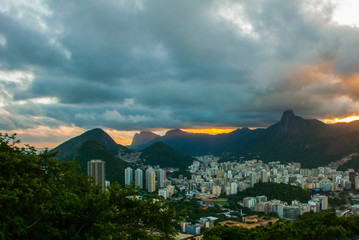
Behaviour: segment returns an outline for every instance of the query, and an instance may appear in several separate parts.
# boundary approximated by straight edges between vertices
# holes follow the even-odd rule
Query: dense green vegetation
[[[297,200],[301,202],[306,202],[312,198],[310,192],[299,187],[287,184],[281,183],[256,183],[253,188],[249,188],[242,192],[240,192],[234,196],[229,196],[229,200],[230,199],[235,202],[242,200],[245,197],[254,197],[258,196],[263,195],[267,196],[268,200],[276,199],[284,201],[290,204],[292,200]]]
[[[144,162],[144,164],[151,165],[158,165],[161,167],[172,167],[186,170],[188,166],[192,164],[195,159],[192,157],[183,155],[183,154],[175,150],[166,144],[162,142],[157,142],[142,150],[140,157]]]
[[[336,239],[359,234],[359,217],[355,216],[345,217],[337,217],[335,213],[330,211],[323,212],[311,215],[310,214],[293,223],[289,221],[280,221],[272,226],[249,229],[238,227],[232,227],[216,226],[210,229],[206,229],[203,235],[203,240],[229,240],[236,239],[247,240],[245,239],[267,240],[271,239],[306,240]]]
[[[174,201],[170,202],[170,206],[177,210],[177,211],[186,210],[188,211],[188,215],[187,220],[193,223],[198,222],[199,219],[203,217],[213,216],[218,218],[217,222],[228,220],[226,216],[223,213],[223,211],[219,205],[224,203],[225,207],[235,211],[230,214],[234,216],[231,220],[237,221],[241,221],[240,211],[242,210],[243,214],[250,215],[255,215],[253,214],[261,215],[265,214],[258,213],[251,210],[249,208],[243,207],[236,203],[229,203],[226,201],[215,201],[215,206],[213,207],[203,208],[202,209],[198,199],[192,198],[194,199],[183,199],[178,201]],[[277,214],[269,214],[277,218]]]
[[[81,168],[79,173],[87,174],[87,162],[92,159],[100,159],[105,161],[105,166],[106,180],[108,180],[112,183],[116,181],[124,187],[124,180],[125,176],[124,171],[129,165],[128,163],[116,157],[99,144],[93,141],[87,141],[78,148],[74,155],[73,160],[74,161],[78,162]]]
[[[56,160],[53,155],[47,151],[37,154],[33,147],[19,148],[15,137],[0,134],[0,239],[172,239],[178,221],[182,219],[183,213],[179,213],[169,208],[167,203],[160,198],[142,200],[138,198],[139,190],[131,188],[122,188],[118,183],[112,184],[106,192],[101,192],[99,187],[92,187],[88,177],[77,173],[79,167],[76,163]],[[158,235],[150,234],[155,231]]]
[[[177,211],[186,210],[188,211],[188,215],[187,220],[193,223],[195,223],[202,217],[206,217],[210,216],[217,217],[222,221],[226,220],[226,216],[218,215],[223,212],[222,211],[220,207],[217,205],[214,207],[210,207],[205,210],[201,208],[200,203],[199,205],[198,200],[193,198],[194,199],[187,199],[176,201],[174,201],[170,202],[170,206],[176,209]]]
[[[340,192],[329,192],[326,194],[328,197],[328,202],[331,207],[339,207],[345,205],[347,203],[348,193],[344,191]]]

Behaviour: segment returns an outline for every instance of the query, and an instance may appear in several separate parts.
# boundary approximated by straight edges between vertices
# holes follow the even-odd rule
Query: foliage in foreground
[[[336,239],[359,234],[359,217],[354,216],[346,217],[337,217],[335,213],[331,211],[327,211],[316,214],[307,216],[293,223],[289,221],[280,221],[272,226],[249,229],[238,227],[232,227],[216,226],[204,232],[203,236],[203,240],[224,240],[239,239],[243,240],[256,239],[264,240],[277,239],[286,239],[290,240],[294,239],[303,240],[307,240]]]
[[[170,206],[180,211],[181,210],[187,210],[188,214],[187,221],[194,223],[198,222],[198,220],[202,217],[214,216],[220,218],[218,219],[222,221],[226,220],[226,217],[222,217],[222,216],[217,214],[222,213],[221,209],[217,204],[216,207],[209,207],[208,209],[204,210],[202,209],[200,204],[199,204],[197,199],[194,198],[189,200],[184,200],[174,201],[170,202]]]
[[[238,192],[238,194],[229,196],[231,200],[236,202],[243,199],[245,197],[253,197],[263,195],[267,196],[269,200],[276,199],[289,203],[294,200],[297,200],[304,203],[311,199],[311,195],[309,191],[303,189],[297,186],[293,186],[288,184],[282,183],[274,183],[270,182],[268,183],[260,183],[254,184],[254,188],[249,188],[242,192]]]
[[[33,147],[21,148],[17,147],[18,142],[14,136],[0,135],[0,239],[171,239],[175,233],[174,227],[182,217],[182,213],[178,214],[168,207],[167,203],[160,199],[147,199],[141,200],[137,198],[138,189],[128,188],[122,188],[118,183],[112,184],[108,192],[101,192],[98,187],[92,187],[87,176],[77,175],[78,165],[72,162],[58,162],[48,151],[38,154]]]

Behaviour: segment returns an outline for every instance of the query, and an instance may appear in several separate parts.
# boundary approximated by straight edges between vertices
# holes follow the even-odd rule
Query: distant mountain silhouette
[[[130,146],[131,149],[140,150],[158,141],[164,142],[172,147],[178,151],[187,154],[185,155],[197,156],[211,154],[218,155],[232,150],[252,132],[249,128],[242,128],[228,134],[211,135],[207,134],[199,133],[191,133],[183,131],[179,129],[171,130],[169,131],[163,136],[147,142],[143,142],[141,146]]]
[[[288,110],[283,113],[280,121],[265,129],[259,129],[251,130],[247,128],[242,128],[226,134],[211,135],[185,132],[179,129],[170,130],[163,137],[150,132],[142,132],[135,136],[131,148],[143,149],[141,157],[147,156],[148,163],[165,167],[175,167],[182,164],[183,160],[175,162],[170,159],[181,159],[177,157],[168,158],[168,156],[176,156],[180,153],[189,156],[196,156],[212,154],[220,156],[224,153],[234,156],[241,156],[248,159],[257,158],[264,161],[301,162],[303,167],[315,167],[327,165],[330,161],[337,161],[343,156],[359,151],[359,121],[348,123],[326,124],[316,119],[306,119],[295,115],[292,110]],[[71,160],[84,161],[81,156],[85,155],[81,147],[86,143],[86,148],[99,149],[104,150],[116,159],[119,150],[130,153],[132,150],[118,144],[106,133],[101,129],[92,129],[61,144],[51,151],[59,150],[58,159],[67,161]],[[186,168],[192,160],[184,160]],[[107,166],[112,167],[112,163]],[[167,144],[156,143],[161,142]],[[177,153],[173,153],[174,149]]]
[[[195,159],[193,157],[187,156],[173,149],[173,148],[162,142],[157,142],[142,150],[142,152],[139,158],[143,161],[144,164],[149,165],[158,165],[161,167],[172,167],[181,169],[185,169],[192,164]]]
[[[131,146],[134,148],[136,148],[141,149],[146,147],[150,145],[148,144],[151,143],[154,141],[155,141],[162,137],[149,131],[141,131],[139,134],[137,133],[134,135]]]
[[[296,116],[292,110],[288,110],[283,113],[280,121],[265,129],[259,129],[251,130],[247,128],[238,129],[230,133],[215,135],[190,133],[177,129],[169,131],[163,136],[155,140],[162,141],[175,149],[187,155],[202,155],[209,154],[220,155],[225,152],[240,156],[246,156],[249,158],[257,158],[267,161],[275,161],[290,162],[294,161],[301,162],[304,167],[315,167],[324,165],[349,153],[355,152],[359,152],[359,121],[349,123],[327,124],[315,119],[304,119],[300,116]],[[145,146],[153,143],[153,141],[141,142]]]
[[[295,116],[293,111],[292,110],[288,110],[283,113],[280,123],[272,126],[274,128],[279,128],[275,131],[277,131],[277,135],[287,136],[291,138],[292,137],[296,137],[303,136],[307,134],[318,134],[325,133],[328,129],[328,125],[318,120],[307,120],[302,118],[298,116]]]

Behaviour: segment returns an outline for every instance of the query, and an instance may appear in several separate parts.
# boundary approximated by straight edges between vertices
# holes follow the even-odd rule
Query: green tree
[[[276,199],[291,203],[292,200],[298,200],[302,202],[306,202],[312,198],[310,192],[299,187],[287,184],[281,183],[256,183],[253,188],[249,188],[242,192],[240,192],[236,195],[228,196],[228,198],[235,202],[242,200],[245,197],[253,197],[261,195],[264,195],[268,197],[268,199]]]
[[[0,134],[0,239],[171,239],[175,233],[174,226],[184,217],[184,212],[178,213],[168,207],[167,203],[160,198],[144,199],[139,198],[139,189],[129,188],[121,188],[120,184],[115,183],[105,192],[101,192],[99,187],[93,187],[87,176],[77,174],[79,166],[73,162],[58,162],[47,150],[40,154],[32,147],[21,148],[17,146],[19,142],[14,135]]]

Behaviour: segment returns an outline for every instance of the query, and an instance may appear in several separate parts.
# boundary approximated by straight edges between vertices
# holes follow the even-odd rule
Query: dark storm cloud
[[[153,128],[170,128],[198,126],[267,126],[278,120],[283,109],[292,109],[305,116],[323,117],[331,114],[344,115],[358,110],[355,104],[359,95],[359,88],[355,83],[359,57],[354,49],[359,47],[359,29],[334,24],[330,18],[335,6],[328,4],[314,5],[308,1],[285,1],[281,0],[253,1],[172,1],[159,0],[143,1],[91,1],[43,1],[40,6],[18,5],[16,1],[0,12],[0,76],[12,71],[25,71],[32,74],[32,79],[22,84],[18,82],[22,87],[11,86],[8,80],[0,81],[0,91],[6,93],[1,100],[8,115],[3,115],[3,129],[34,127],[38,125],[54,126],[59,125],[73,125],[85,128],[102,127],[126,130]],[[37,104],[35,99],[53,98],[50,104]],[[26,124],[25,119],[32,119]]]
[[[31,98],[48,97],[54,97],[58,98],[60,102],[74,104],[83,103],[87,103],[91,104],[95,103],[114,102],[120,102],[130,95],[126,90],[119,86],[115,85],[115,86],[103,84],[99,78],[98,82],[88,81],[84,79],[74,78],[68,78],[67,76],[59,77],[55,75],[50,75],[48,74],[40,78],[36,78],[32,85],[29,88],[22,91],[15,92],[14,96],[14,100],[22,100]]]
[[[6,39],[6,46],[0,46],[0,62],[3,70],[23,69],[27,69],[32,66],[44,68],[53,67],[59,64],[63,64],[63,56],[59,52],[49,41],[48,36],[45,36],[39,32],[33,31],[22,25],[22,23],[15,20],[10,17],[0,13],[0,32]]]

